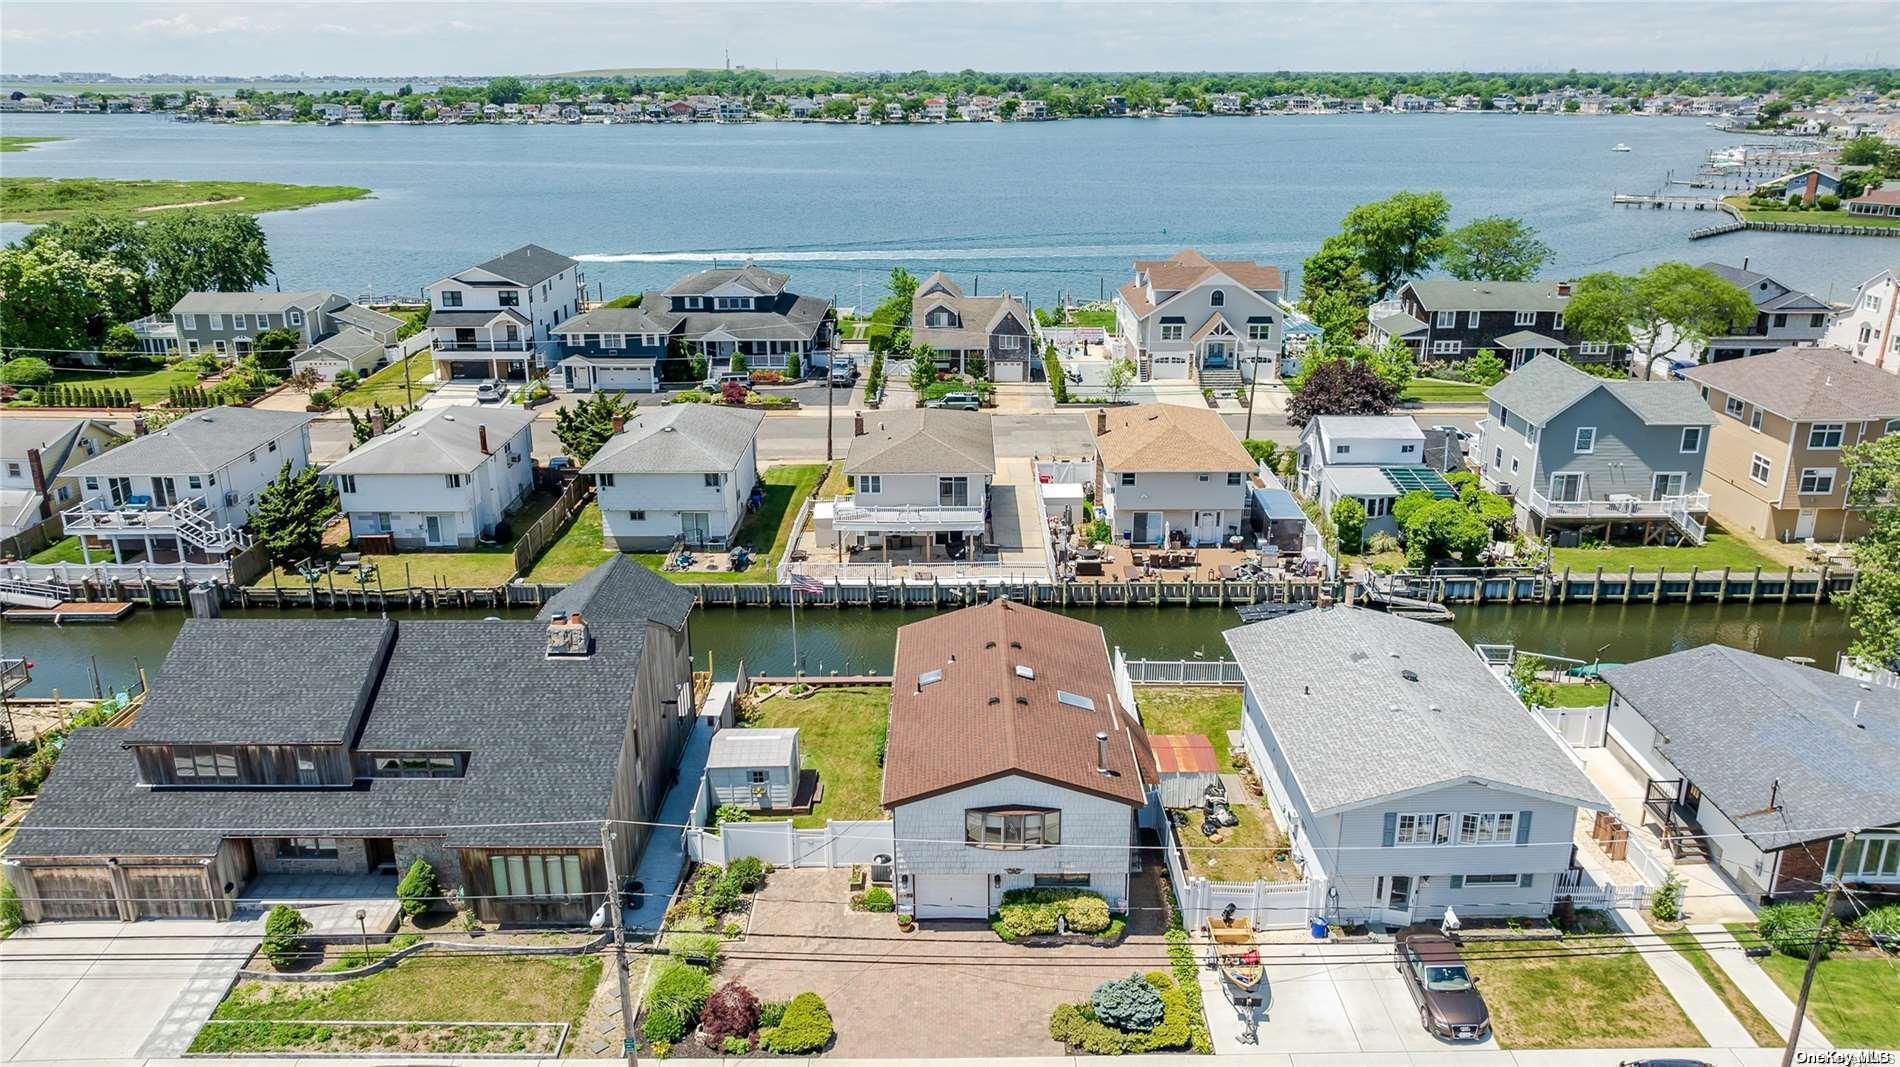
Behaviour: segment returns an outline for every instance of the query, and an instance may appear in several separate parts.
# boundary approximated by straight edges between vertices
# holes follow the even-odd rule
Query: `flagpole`
[[[793,659],[792,674],[795,679],[798,675],[800,666],[797,623],[797,610],[800,588],[795,581],[792,585],[791,610],[793,653]]]

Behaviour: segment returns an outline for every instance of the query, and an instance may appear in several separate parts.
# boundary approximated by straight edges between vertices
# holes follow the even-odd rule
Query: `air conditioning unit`
[[[238,496],[235,491],[227,491],[224,495],[223,502],[223,506],[228,507],[235,507],[238,501]]]

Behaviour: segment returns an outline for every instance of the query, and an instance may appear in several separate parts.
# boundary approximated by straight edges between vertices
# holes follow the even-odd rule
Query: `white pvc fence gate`
[[[1128,678],[1136,685],[1171,685],[1240,686],[1245,681],[1237,662],[1226,660],[1126,660]]]
[[[1599,748],[1604,746],[1607,726],[1607,705],[1589,708],[1535,708],[1536,713],[1543,717],[1553,730],[1574,748]]]
[[[1167,846],[1164,850],[1170,879],[1182,911],[1183,927],[1191,932],[1200,930],[1209,916],[1221,914],[1229,903],[1236,905],[1237,917],[1250,918],[1256,929],[1297,929],[1306,927],[1310,917],[1322,910],[1325,884],[1323,879],[1311,879],[1299,882],[1273,883],[1257,880],[1250,883],[1218,883],[1187,875],[1181,864],[1179,843],[1171,823],[1167,827]]]
[[[722,865],[743,857],[755,857],[779,867],[803,867],[820,868],[870,864],[880,857],[894,856],[894,833],[891,821],[829,821],[823,828],[798,828],[789,821],[725,823],[716,828],[686,831],[687,854],[696,861]]]

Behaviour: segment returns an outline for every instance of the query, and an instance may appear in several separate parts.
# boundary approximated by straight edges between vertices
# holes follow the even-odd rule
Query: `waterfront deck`
[[[58,625],[73,623],[107,623],[122,620],[135,609],[136,604],[131,602],[68,602],[49,607],[16,607],[0,612],[0,618],[13,623],[47,623]]]

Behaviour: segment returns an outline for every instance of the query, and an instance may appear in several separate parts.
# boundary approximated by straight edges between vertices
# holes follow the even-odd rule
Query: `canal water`
[[[1469,642],[1509,644],[1537,652],[1580,659],[1627,662],[1713,642],[1774,656],[1807,656],[1829,671],[1851,638],[1844,611],[1836,606],[1809,604],[1778,605],[1457,605],[1454,628]],[[64,626],[0,624],[0,654],[34,661],[33,680],[23,695],[91,695],[95,670],[105,690],[130,685],[141,665],[155,675],[186,616],[183,611],[140,609],[119,624]],[[1240,624],[1231,608],[1074,608],[1069,613],[1102,626],[1110,646],[1120,646],[1130,658],[1225,658],[1222,631]],[[897,627],[930,616],[928,611],[800,610],[797,647],[805,670],[814,673],[884,673],[890,669]],[[700,610],[691,621],[697,663],[728,679],[743,661],[748,672],[785,673],[794,665],[790,613],[749,608]],[[297,670],[297,649],[285,649],[281,662],[255,665],[262,670]],[[279,618],[310,614],[307,610],[230,613],[235,618]],[[429,617],[480,620],[491,612],[432,612]]]

